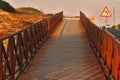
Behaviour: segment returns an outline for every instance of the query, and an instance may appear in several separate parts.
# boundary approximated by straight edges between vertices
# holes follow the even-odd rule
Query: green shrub
[[[118,29],[120,29],[120,24],[118,24]]]
[[[42,14],[40,15],[45,14],[43,12],[31,7],[23,7],[16,9],[20,12],[27,13],[38,14]]]
[[[15,12],[15,10],[9,3],[2,0],[0,0],[0,9],[4,10],[5,11],[11,12]]]
[[[110,28],[115,29],[115,25],[114,25]]]
[[[56,14],[48,13],[47,16],[54,16]]]

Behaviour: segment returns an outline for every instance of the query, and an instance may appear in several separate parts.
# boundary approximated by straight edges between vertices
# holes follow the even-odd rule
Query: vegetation
[[[112,29],[120,29],[120,24],[116,25],[114,25],[113,24]]]
[[[18,12],[27,13],[33,14],[44,15],[44,13],[43,12],[31,7],[22,7],[17,9]]]
[[[114,25],[110,28],[115,29],[115,25]]]
[[[43,12],[33,8],[29,7],[24,7],[16,9],[14,8],[8,3],[2,0],[0,0],[0,38],[4,37],[20,30],[23,29],[28,26],[39,21],[43,19],[48,18],[48,16],[46,16]]]
[[[120,24],[118,24],[118,29],[120,29]]]
[[[1,9],[8,12],[15,12],[15,10],[9,3],[2,0],[0,0],[0,9]]]
[[[56,14],[48,13],[47,16],[54,16]]]
[[[76,18],[80,18],[80,16],[73,16]]]

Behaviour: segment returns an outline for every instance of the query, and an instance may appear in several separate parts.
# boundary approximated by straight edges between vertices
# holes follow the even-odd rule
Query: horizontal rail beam
[[[100,64],[107,79],[108,80],[114,79],[115,80],[120,80],[120,41],[112,34],[106,30],[103,30],[101,29],[93,23],[86,17],[84,13],[80,12],[80,19],[82,23],[83,24],[86,31],[86,33],[88,37],[88,39],[92,48],[93,49],[98,60]]]
[[[49,35],[53,29],[53,28],[57,27],[56,25],[60,22],[62,21],[63,17],[63,12],[59,12],[61,13],[58,13],[51,17],[37,22],[19,31],[5,37],[1,39],[0,40],[0,80],[17,80],[18,78],[22,73],[25,69],[36,54],[42,45],[49,37],[51,35]]]

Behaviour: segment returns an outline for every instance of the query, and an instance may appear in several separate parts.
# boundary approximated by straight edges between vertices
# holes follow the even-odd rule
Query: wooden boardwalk
[[[90,47],[84,30],[79,20],[75,19],[66,19],[58,28],[54,34],[52,36],[43,46],[38,53],[34,58],[30,65],[23,74],[20,78],[20,80],[105,80],[105,78],[99,65],[98,64],[93,52],[92,51]]]

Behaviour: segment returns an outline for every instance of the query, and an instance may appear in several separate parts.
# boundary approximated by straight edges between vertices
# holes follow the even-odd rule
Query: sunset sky
[[[85,13],[88,17],[93,16],[95,16],[95,23],[98,25],[104,25],[104,22],[105,18],[101,18],[100,15],[100,14],[104,8],[106,6],[107,6],[113,16],[113,7],[117,7],[115,8],[116,14],[115,13],[116,17],[116,24],[120,23],[120,1],[118,0],[4,0],[8,2],[12,5],[12,6],[16,8],[21,7],[33,7],[43,11],[43,12],[48,13],[56,13],[60,11],[64,11],[64,15],[67,16],[79,16],[79,12],[81,11]],[[108,19],[108,23],[112,25],[113,23],[113,17],[109,18]]]

